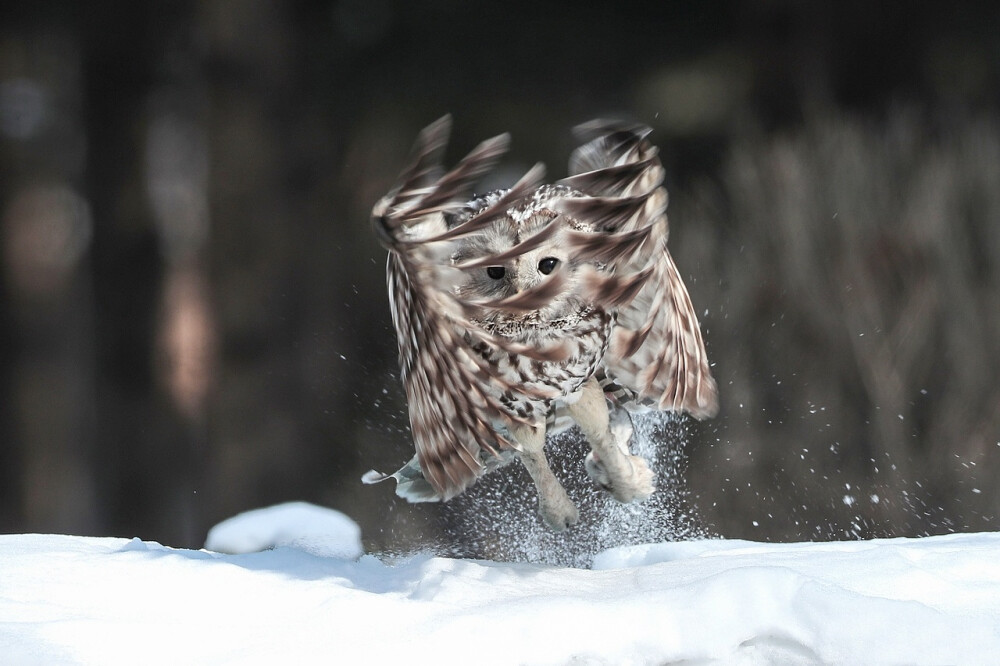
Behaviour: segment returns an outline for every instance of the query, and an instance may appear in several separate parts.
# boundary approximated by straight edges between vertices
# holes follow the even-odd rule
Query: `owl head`
[[[578,194],[568,188],[557,186],[543,186],[522,199],[478,233],[458,243],[452,255],[452,264],[462,269],[463,277],[455,288],[456,296],[465,301],[488,302],[492,304],[470,321],[494,333],[510,337],[539,334],[553,334],[572,326],[588,308],[574,287],[579,266],[565,245],[560,243],[560,227],[569,221],[550,207],[554,200]],[[506,192],[499,190],[470,201],[449,223],[453,226],[473,218],[500,198]]]

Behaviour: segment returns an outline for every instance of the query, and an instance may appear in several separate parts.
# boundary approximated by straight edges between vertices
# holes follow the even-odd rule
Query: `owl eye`
[[[538,269],[542,274],[547,275],[553,271],[558,263],[558,259],[553,257],[545,257],[539,261]]]
[[[505,273],[505,268],[502,266],[491,266],[486,269],[487,274],[491,279],[498,280],[504,277]]]

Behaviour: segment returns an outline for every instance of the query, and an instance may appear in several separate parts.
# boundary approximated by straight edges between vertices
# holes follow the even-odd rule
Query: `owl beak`
[[[527,279],[527,273],[521,265],[520,256],[512,268],[513,272],[510,281],[511,286],[515,294],[520,294],[528,289],[530,286]]]

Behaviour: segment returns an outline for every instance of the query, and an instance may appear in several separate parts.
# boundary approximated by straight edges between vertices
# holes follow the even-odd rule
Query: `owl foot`
[[[653,483],[653,474],[645,460],[641,457],[627,454],[623,454],[614,466],[607,465],[592,451],[585,459],[585,467],[588,474],[599,486],[611,493],[616,500],[623,503],[646,500],[655,490]]]
[[[579,518],[578,510],[563,489],[560,487],[558,492],[548,495],[540,495],[538,509],[539,515],[546,526],[556,532],[560,532],[576,524]]]

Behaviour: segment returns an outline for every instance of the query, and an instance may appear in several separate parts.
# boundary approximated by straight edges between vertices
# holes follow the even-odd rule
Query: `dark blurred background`
[[[1000,9],[994,2],[908,3],[748,0],[607,4],[375,0],[328,2],[35,2],[7,0],[0,10],[0,531],[139,536],[178,546],[200,546],[210,525],[243,510],[298,498],[337,508],[359,520],[372,549],[436,529],[433,507],[407,507],[383,486],[363,487],[358,477],[371,467],[390,472],[412,455],[384,284],[384,255],[368,229],[368,211],[402,167],[416,131],[445,112],[454,113],[453,159],[495,132],[512,131],[509,177],[544,159],[552,177],[564,176],[573,125],[596,116],[623,116],[650,124],[662,152],[671,196],[671,246],[698,309],[723,400],[719,418],[687,428],[685,486],[701,521],[719,535],[769,540],[846,538],[1000,529]]]

